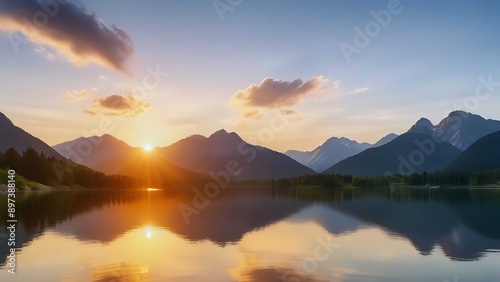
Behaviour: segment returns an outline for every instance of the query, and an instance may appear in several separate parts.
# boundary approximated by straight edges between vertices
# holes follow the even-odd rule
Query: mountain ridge
[[[424,171],[431,172],[443,169],[454,159],[461,153],[461,150],[446,142],[436,143],[432,140],[432,135],[419,132],[408,132],[398,137],[392,141],[382,146],[368,149],[354,156],[348,158],[325,170],[324,173],[331,174],[349,174],[355,176],[364,176],[368,177],[379,176],[383,176],[387,174],[406,174],[419,173]],[[434,148],[431,153],[425,150],[431,151],[429,148]],[[428,144],[434,144],[429,147]],[[420,159],[416,158],[417,154]]]
[[[17,152],[21,153],[25,151],[31,147],[36,151],[40,153],[44,153],[45,156],[50,157],[54,157],[59,160],[67,161],[64,157],[40,139],[32,135],[21,128],[15,125],[6,115],[0,112],[0,136],[3,136],[0,140],[0,152],[4,152],[10,148],[14,148]]]
[[[361,143],[358,142],[345,137],[331,137],[322,144],[311,151],[307,151],[289,150],[284,153],[302,164],[311,168],[317,172],[321,172],[341,161],[347,158],[360,153],[368,148],[381,146],[393,140],[398,135],[391,133],[382,138],[373,145],[365,142]]]

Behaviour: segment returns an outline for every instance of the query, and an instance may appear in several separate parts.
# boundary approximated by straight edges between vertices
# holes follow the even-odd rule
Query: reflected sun
[[[143,147],[144,151],[149,152],[153,150],[153,146],[149,144],[144,144]]]

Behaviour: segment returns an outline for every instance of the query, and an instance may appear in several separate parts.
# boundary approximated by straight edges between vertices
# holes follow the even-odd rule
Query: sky
[[[283,152],[289,149],[312,150],[333,135],[373,143],[389,133],[403,134],[422,116],[436,124],[452,110],[461,109],[500,121],[500,57],[497,52],[500,48],[500,1],[413,1],[409,0],[345,1],[186,0],[180,1],[80,0],[0,0],[0,110],[17,125],[51,145],[85,136],[109,133],[133,146],[165,146],[194,134],[208,135],[222,128],[236,132],[246,141]]]

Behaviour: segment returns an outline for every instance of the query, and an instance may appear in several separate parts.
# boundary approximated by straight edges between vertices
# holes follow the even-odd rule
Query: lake
[[[387,189],[328,189],[312,188],[304,189],[226,188],[223,193],[205,203],[193,203],[192,196],[169,195],[161,191],[71,191],[19,193],[16,205],[17,226],[16,235],[16,275],[9,274],[6,222],[6,196],[0,195],[1,218],[0,249],[1,262],[0,281],[286,281],[434,281],[438,282],[489,281],[500,281],[500,191],[491,189],[413,189],[409,188]]]

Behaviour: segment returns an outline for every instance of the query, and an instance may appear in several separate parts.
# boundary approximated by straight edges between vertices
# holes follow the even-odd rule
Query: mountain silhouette
[[[21,154],[29,148],[32,148],[39,153],[43,153],[46,157],[54,157],[59,160],[65,160],[65,158],[52,148],[41,140],[37,138],[20,128],[13,124],[11,120],[7,118],[4,114],[0,112],[0,152],[5,152],[10,148],[14,148],[17,152]]]
[[[313,170],[301,164],[289,157],[283,154],[264,147],[251,145],[243,140],[234,132],[229,133],[224,130],[220,130],[207,137],[196,135],[183,139],[169,146],[159,149],[159,152],[167,159],[187,169],[206,174],[215,174],[226,171],[231,174],[231,179],[236,180],[264,180],[278,178],[286,178],[315,173]],[[236,168],[228,170],[228,166]],[[237,173],[231,173],[233,169]]]
[[[446,142],[439,143],[432,141],[432,135],[418,132],[410,132],[402,135],[390,142],[379,147],[368,149],[354,156],[347,158],[323,172],[329,174],[333,173],[348,174],[356,176],[381,176],[394,173],[403,174],[421,173],[425,171],[431,172],[443,169],[453,161],[462,151]]]
[[[487,135],[500,130],[500,121],[485,119],[483,117],[463,111],[453,111],[437,125],[435,127],[427,118],[421,118],[416,124],[412,126],[408,132],[418,132],[432,134],[437,138],[449,143],[462,150],[466,149],[479,139]]]
[[[99,136],[81,137],[74,140],[55,145],[52,148],[60,154],[73,161],[93,168],[99,167],[100,164],[116,158],[132,149],[128,144],[106,133],[105,135]],[[109,169],[104,169],[104,171],[109,173]],[[97,170],[103,171],[101,168]]]
[[[381,146],[395,139],[398,135],[392,133],[385,136],[372,145],[368,143],[358,143],[357,141],[342,137],[341,138],[333,137],[326,141],[320,146],[311,151],[288,150],[285,154],[302,164],[318,172],[322,172],[333,165],[351,156],[353,156],[369,148]]]
[[[324,171],[326,169],[344,159],[357,154],[372,146],[371,144],[365,143],[359,143],[344,137],[339,138],[333,137],[326,141],[320,146],[313,150],[304,152],[300,151],[292,150],[287,151],[285,154],[296,160],[302,164],[311,168],[318,172]]]
[[[456,158],[446,169],[448,170],[460,172],[481,172],[491,170],[500,169],[500,131],[498,131],[482,138],[475,142]]]
[[[391,133],[387,135],[381,138],[381,139],[371,146],[373,148],[375,147],[379,147],[386,144],[390,142],[399,136],[400,135],[398,135],[394,133]]]
[[[120,140],[108,134],[101,136],[81,137],[77,139],[59,144],[54,146],[60,153],[76,162],[107,174],[117,174],[130,176],[142,181],[143,184],[154,187],[164,187],[173,188],[180,185],[184,186],[190,183],[207,182],[209,179],[205,176],[180,167],[165,158],[156,150],[148,152],[141,148],[132,147]]]

